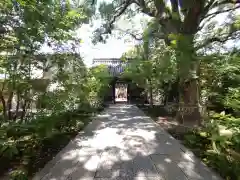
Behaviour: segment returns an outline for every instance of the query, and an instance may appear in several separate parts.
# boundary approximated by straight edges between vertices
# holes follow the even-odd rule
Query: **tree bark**
[[[13,94],[14,94],[13,91],[11,91],[8,98],[7,103],[8,117],[9,120],[13,119],[12,118],[12,110],[11,112],[12,108],[12,104]]]
[[[26,114],[26,110],[28,102],[25,98],[22,108],[22,111],[20,119],[21,119],[21,121],[22,123]]]
[[[16,120],[18,117],[20,104],[21,98],[20,97],[20,93],[21,92],[17,91],[17,102],[16,107],[14,120]]]
[[[150,102],[149,102],[151,109],[153,106],[153,94],[152,83],[151,79],[148,79],[148,84],[147,82],[149,91],[150,98]]]
[[[24,119],[26,114],[28,105],[30,101],[29,100],[28,96],[26,95],[30,95],[28,90],[25,90],[23,98],[22,112],[20,118],[22,123]]]
[[[4,92],[0,91],[0,98],[2,103],[3,109],[2,108],[4,120],[8,119],[7,118],[7,111],[6,104],[3,93]]]
[[[192,125],[201,123],[201,119],[200,96],[200,88],[198,80],[199,66],[198,60],[196,59],[195,52],[193,44],[193,35],[190,35],[186,34],[188,35],[183,35],[183,36],[182,40],[178,42],[177,52],[178,64],[179,87],[179,103],[177,113],[177,119],[179,123]]]
[[[201,122],[201,111],[199,101],[199,86],[198,79],[190,79],[189,81],[180,83],[179,85],[180,89],[179,96],[180,97],[179,102],[177,114],[177,119],[179,123],[192,125],[196,124],[199,125]]]

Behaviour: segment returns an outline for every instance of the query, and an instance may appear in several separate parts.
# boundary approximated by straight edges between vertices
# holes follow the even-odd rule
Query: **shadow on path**
[[[101,114],[97,116],[93,122],[86,127],[85,131],[80,134],[66,147],[34,177],[34,180],[111,180],[116,179],[123,180],[210,180],[220,180],[221,178],[209,169],[189,151],[175,139],[167,133],[135,106],[131,105],[112,105]]]

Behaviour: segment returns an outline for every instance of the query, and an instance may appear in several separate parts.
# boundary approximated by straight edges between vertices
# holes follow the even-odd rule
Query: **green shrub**
[[[202,128],[194,131],[188,132],[185,136],[184,144],[188,147],[192,149],[205,163],[213,168],[219,172],[225,179],[230,180],[239,180],[240,178],[239,174],[240,170],[240,157],[234,153],[240,153],[240,124],[239,118],[234,117],[230,115],[226,115],[223,113],[215,113],[211,112],[210,119],[205,122],[205,126]]]
[[[26,171],[25,171],[21,169],[17,169],[12,171],[11,171],[9,175],[10,175],[10,179],[13,180],[28,180],[28,177]]]

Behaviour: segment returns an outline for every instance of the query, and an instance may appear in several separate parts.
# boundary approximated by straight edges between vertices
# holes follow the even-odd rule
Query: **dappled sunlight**
[[[136,116],[132,117],[132,119],[149,119],[149,117],[143,116]]]
[[[166,142],[166,145],[172,145],[172,143],[170,142]]]
[[[168,163],[171,163],[173,161],[171,159],[167,158],[165,158],[164,161]]]
[[[69,151],[65,154],[62,156],[62,160],[70,160],[75,159],[78,155],[76,151],[75,150],[71,150]]]
[[[114,115],[125,115],[125,113],[124,112],[118,113],[120,112],[117,112],[113,113],[110,114]]]
[[[124,118],[119,118],[121,119],[118,118],[119,121],[127,121],[133,119],[131,118],[128,117]]]
[[[92,156],[84,163],[84,167],[86,170],[93,171],[97,169],[97,163],[95,163],[100,161],[100,156],[98,155],[94,155]]]
[[[99,118],[107,118],[112,116],[109,114],[101,114],[96,116]]]
[[[177,179],[186,180],[189,178],[198,180],[207,180],[213,179],[213,175],[193,154],[182,147],[177,140],[172,137],[154,123],[134,106],[125,106],[133,108],[126,109],[126,113],[119,113],[122,109],[120,105],[116,105],[117,108],[111,107],[106,110],[108,113],[104,115],[105,119],[101,121],[100,126],[89,125],[87,133],[77,136],[75,140],[67,146],[57,162],[46,174],[42,180],[62,179],[83,180],[87,179],[91,180],[114,179],[125,180],[123,179],[134,180],[142,179],[145,180],[166,179],[164,180]],[[89,133],[90,128],[94,133]]]

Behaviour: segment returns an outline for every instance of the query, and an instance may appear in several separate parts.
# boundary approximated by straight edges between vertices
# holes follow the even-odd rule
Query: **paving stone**
[[[107,157],[109,159],[113,159],[117,160],[121,158],[122,153],[122,149],[117,147],[108,147],[105,149],[104,150],[101,155],[101,157],[105,157],[105,158]]]
[[[134,156],[135,156],[140,153],[140,154],[144,155],[148,155],[149,151],[148,146],[144,137],[138,135],[139,134],[141,133],[136,133],[137,135],[134,134],[128,133],[131,134],[123,138],[123,142],[122,142],[129,153],[134,154]]]
[[[197,180],[221,180],[222,178],[209,168],[201,161],[191,152],[185,151],[187,152],[183,152],[176,156],[171,156],[171,157],[175,162],[180,169],[185,173],[188,178],[188,179]]]
[[[94,178],[96,170],[97,170],[100,160],[100,156],[98,155],[91,155],[88,157],[83,157],[77,160],[79,161],[74,170],[70,175],[73,180],[89,180]]]
[[[42,178],[39,179],[44,180],[50,180],[51,178],[51,173],[49,173],[45,174]],[[36,178],[35,177],[35,179],[36,179]]]
[[[120,156],[115,156],[115,159],[112,155],[111,157],[105,155],[101,155],[101,159],[99,164],[98,169],[95,176],[97,178],[114,178],[121,177],[123,178],[128,177],[133,175],[133,164],[131,160],[129,161],[123,161],[118,157]]]
[[[77,162],[73,160],[74,161],[62,161],[56,164],[44,178],[41,179],[44,180],[55,180],[53,179],[62,180],[66,180],[66,179],[70,174],[76,170]]]
[[[93,180],[166,180],[159,177],[142,177],[144,176],[138,177],[133,177],[135,176],[131,177],[122,177],[108,178],[96,178]]]
[[[194,180],[221,180],[222,178],[214,173],[214,172],[207,167],[201,163],[185,161],[181,161],[183,162],[179,162],[178,165],[187,176],[189,179]]]
[[[159,177],[144,177],[140,176],[142,177],[126,177],[122,178],[124,177],[109,178],[96,178],[93,180],[164,180],[166,179],[162,179]]]
[[[119,177],[115,177],[113,178],[94,178],[94,180],[131,180],[127,177],[125,178]]]
[[[96,178],[114,178],[119,177],[119,173],[120,175],[119,171],[121,170],[117,169],[101,169],[97,170],[97,171],[95,175]]]
[[[132,160],[130,161],[123,161],[125,162],[121,163],[121,167],[119,172],[119,176],[123,178],[129,177],[128,178],[135,176],[134,175],[134,165]]]
[[[160,177],[145,177],[141,176],[139,177],[135,177],[132,179],[129,180],[166,180]]]
[[[155,123],[134,105],[118,105],[111,106],[91,123],[72,141],[51,161],[32,179],[35,180],[223,180],[207,167],[197,158],[175,139]]]
[[[151,155],[151,158],[154,163],[155,167],[156,167],[158,172],[161,177],[167,180],[187,180],[187,178],[181,169],[179,168],[174,160],[174,159],[167,155],[163,155],[159,154],[161,155]]]
[[[110,159],[103,159],[100,163],[100,164],[99,168],[106,169],[119,169],[121,168],[121,164],[122,162],[118,160],[121,160],[116,158],[116,160]]]
[[[77,155],[79,156],[83,156],[96,155],[100,155],[102,152],[102,150],[100,150],[94,147],[88,146],[80,146],[82,147],[77,150],[76,151]]]
[[[158,177],[158,173],[154,165],[151,160],[148,156],[138,156],[134,158],[133,163],[133,167],[134,177]]]
[[[52,160],[46,164],[44,168],[33,177],[33,180],[40,180],[44,178],[45,175],[46,177],[49,173],[52,167],[56,164],[56,160],[54,159]]]
[[[152,146],[154,147],[155,152],[152,154],[179,154],[177,153],[182,152],[181,146],[178,141],[177,141],[166,134],[158,134],[156,137],[155,141],[152,142]]]

